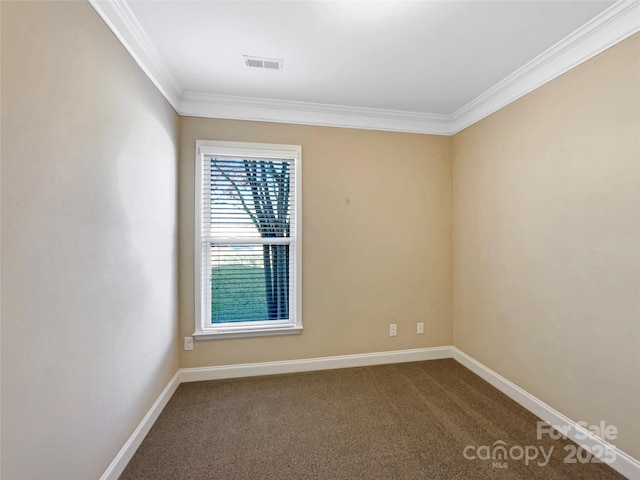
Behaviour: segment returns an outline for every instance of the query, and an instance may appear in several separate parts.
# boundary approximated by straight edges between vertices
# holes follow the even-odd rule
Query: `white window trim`
[[[193,336],[197,339],[215,339],[260,336],[298,334],[302,333],[302,180],[302,157],[301,146],[293,145],[197,140],[195,152],[195,240],[194,244],[195,284],[195,330]],[[295,282],[290,300],[291,305],[289,312],[295,312],[295,323],[289,323],[278,326],[271,322],[267,325],[256,322],[250,325],[213,327],[206,324],[202,278],[202,239],[201,235],[202,183],[202,168],[204,157],[213,155],[246,156],[256,158],[292,159],[295,163],[294,187],[295,191],[294,211],[295,231],[295,257],[294,274]]]

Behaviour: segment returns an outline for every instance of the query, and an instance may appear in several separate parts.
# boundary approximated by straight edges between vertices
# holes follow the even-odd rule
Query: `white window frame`
[[[198,339],[213,339],[273,335],[300,334],[302,330],[302,183],[302,150],[300,145],[266,144],[258,143],[197,140],[195,152],[195,242],[194,246],[195,268],[195,330],[193,335]],[[290,284],[290,298],[289,321],[279,321],[252,322],[239,326],[229,323],[216,326],[210,325],[211,306],[203,289],[210,288],[210,275],[203,277],[203,267],[211,260],[202,253],[211,250],[202,245],[214,243],[210,240],[202,237],[202,209],[207,207],[203,202],[202,170],[205,158],[216,155],[239,157],[292,160],[295,166],[294,175],[293,236],[286,243],[290,245],[290,276],[294,279]],[[232,239],[225,239],[223,243],[246,243],[250,244],[273,243],[272,239],[268,242],[264,242],[259,238],[249,240],[241,239],[236,242]]]

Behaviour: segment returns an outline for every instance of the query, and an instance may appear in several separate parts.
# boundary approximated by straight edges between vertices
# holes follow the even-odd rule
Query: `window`
[[[301,290],[301,150],[301,146],[207,141],[197,140],[196,145],[196,323],[194,336],[212,338],[298,333],[302,331],[300,294]]]

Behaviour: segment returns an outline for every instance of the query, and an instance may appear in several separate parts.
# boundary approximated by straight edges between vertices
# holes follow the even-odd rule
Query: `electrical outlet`
[[[417,325],[417,334],[424,334],[424,323],[422,322],[418,322]]]
[[[390,324],[389,327],[389,335],[392,336],[397,336],[397,324]]]
[[[193,350],[193,337],[184,337],[184,350],[190,351]]]

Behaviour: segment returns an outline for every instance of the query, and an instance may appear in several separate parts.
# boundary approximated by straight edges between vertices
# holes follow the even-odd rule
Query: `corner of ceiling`
[[[88,0],[93,7],[140,67],[173,107],[178,112],[182,96],[182,90],[177,81],[131,10],[127,0]]]
[[[605,50],[627,38],[640,30],[640,0],[621,0],[616,3],[529,62],[465,105],[451,115],[451,134],[457,133],[584,62]]]
[[[441,135],[453,135],[491,114],[637,32],[640,31],[640,0],[620,0],[603,12],[495,85],[450,115],[434,114],[267,99],[229,96],[183,91],[168,67],[151,42],[128,5],[128,0],[88,0],[143,70],[179,114],[189,116],[314,125]]]

